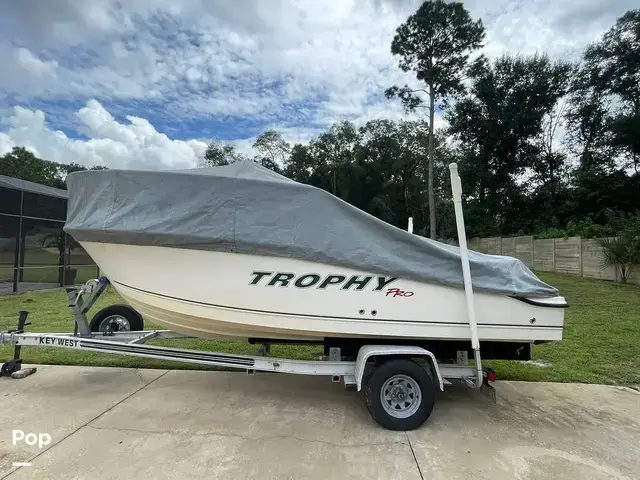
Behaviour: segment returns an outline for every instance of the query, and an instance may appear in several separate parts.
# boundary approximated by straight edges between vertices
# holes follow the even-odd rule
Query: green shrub
[[[548,228],[535,235],[535,238],[541,239],[564,238],[568,237],[567,231],[564,229],[552,227],[553,228]]]
[[[622,228],[615,237],[609,237],[599,239],[599,243],[603,248],[604,265],[614,266],[620,278],[621,282],[626,283],[628,278],[636,265],[640,265],[640,214],[627,218],[625,222],[621,224]]]

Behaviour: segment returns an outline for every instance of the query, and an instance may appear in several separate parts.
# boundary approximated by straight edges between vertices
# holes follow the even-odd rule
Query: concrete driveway
[[[0,432],[0,478],[74,479],[188,479],[192,478],[247,479],[469,479],[551,479],[556,478],[611,479],[640,478],[640,394],[630,389],[592,385],[506,382],[497,382],[498,401],[495,405],[465,388],[453,389],[439,395],[431,418],[420,430],[405,433],[386,431],[372,422],[357,392],[349,392],[325,378],[264,374],[249,377],[242,373],[41,366],[36,374],[21,380],[0,378],[2,417]],[[13,430],[36,434],[28,437],[31,442],[40,434],[49,434],[52,442],[42,448],[12,441]],[[13,462],[29,462],[31,466],[13,467]]]

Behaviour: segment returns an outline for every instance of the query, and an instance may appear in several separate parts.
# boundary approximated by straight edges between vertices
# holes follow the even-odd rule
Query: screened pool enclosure
[[[98,269],[93,261],[80,246],[62,230],[65,221],[67,204],[67,191],[10,177],[0,176],[0,295],[60,287],[83,282],[98,275]]]

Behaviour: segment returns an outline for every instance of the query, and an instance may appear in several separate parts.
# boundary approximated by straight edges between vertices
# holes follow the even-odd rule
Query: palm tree
[[[630,227],[622,231],[618,236],[609,238],[602,238],[597,241],[603,249],[603,263],[607,266],[613,266],[622,283],[626,283],[635,266],[640,264],[640,228],[632,228]]]

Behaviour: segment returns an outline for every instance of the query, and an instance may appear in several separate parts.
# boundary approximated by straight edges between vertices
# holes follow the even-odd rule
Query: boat
[[[265,343],[308,342],[345,345],[376,343],[424,344],[447,355],[472,341],[460,248],[423,237],[391,225],[318,188],[293,181],[250,160],[223,166],[167,171],[109,170],[72,172],[67,178],[69,201],[65,230],[85,249],[124,300],[148,321],[181,334],[207,339],[247,340]],[[541,281],[524,263],[515,258],[468,251],[468,256],[478,337],[485,358],[526,358],[531,344],[562,340],[566,300],[555,288]]]

